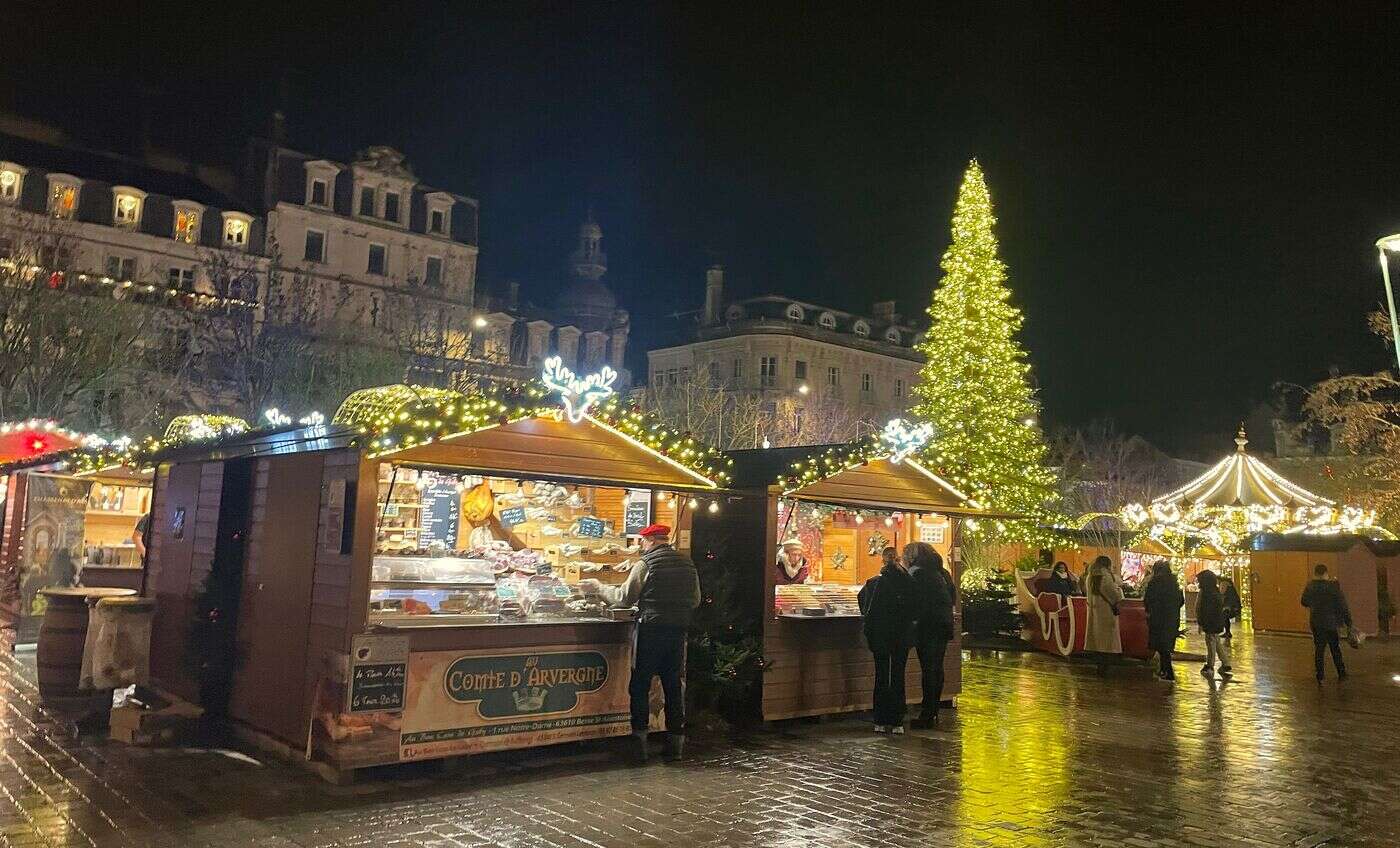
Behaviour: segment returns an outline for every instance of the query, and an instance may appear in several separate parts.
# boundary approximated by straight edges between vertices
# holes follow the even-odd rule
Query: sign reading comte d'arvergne
[[[630,731],[627,690],[627,645],[553,646],[513,651],[448,651],[410,654],[408,688],[400,740],[401,761],[549,744],[557,742],[622,735]]]
[[[563,364],[561,357],[553,356],[545,360],[542,376],[542,380],[546,386],[560,394],[568,421],[576,424],[581,422],[596,404],[615,394],[613,386],[619,374],[607,365],[603,366],[599,372],[581,378]]]

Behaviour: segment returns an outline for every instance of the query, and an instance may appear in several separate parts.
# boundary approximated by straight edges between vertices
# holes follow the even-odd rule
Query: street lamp
[[[1400,234],[1395,234],[1380,239],[1376,242],[1386,293],[1392,327],[1392,338],[1398,365],[1400,365],[1400,320],[1397,315],[1393,291],[1390,279],[1388,253],[1400,253]],[[1396,376],[1400,376],[1399,370]]]

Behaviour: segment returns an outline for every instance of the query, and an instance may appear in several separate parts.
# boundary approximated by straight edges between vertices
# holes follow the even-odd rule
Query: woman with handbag
[[[1087,613],[1086,622],[1085,651],[1092,652],[1122,654],[1121,638],[1117,620],[1118,608],[1124,597],[1120,584],[1114,572],[1112,562],[1107,556],[1098,556],[1086,572],[1085,587]]]

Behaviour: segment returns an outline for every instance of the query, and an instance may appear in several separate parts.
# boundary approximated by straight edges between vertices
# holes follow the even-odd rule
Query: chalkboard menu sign
[[[624,519],[624,535],[637,535],[647,526],[651,523],[650,506],[650,490],[630,490],[626,504]]]
[[[523,523],[527,520],[525,507],[512,507],[502,510],[499,514],[500,521],[505,527],[510,528]]]
[[[403,709],[409,647],[407,636],[391,636],[363,635],[353,639],[348,686],[348,713],[395,711]]]
[[[420,547],[428,547],[435,543],[441,543],[451,551],[457,546],[461,501],[461,494],[455,482],[440,481],[431,483],[423,493],[421,503],[422,512],[418,538]]]
[[[606,531],[606,523],[600,519],[589,517],[584,517],[577,520],[577,535],[587,537],[602,537]]]

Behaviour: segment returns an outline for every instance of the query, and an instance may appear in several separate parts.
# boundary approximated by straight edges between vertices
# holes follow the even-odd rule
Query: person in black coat
[[[1222,639],[1226,621],[1223,595],[1219,588],[1217,574],[1208,570],[1203,570],[1196,576],[1200,589],[1196,613],[1198,627],[1205,637],[1206,647],[1206,661],[1201,671],[1202,675],[1209,678],[1213,677],[1216,658],[1220,661],[1219,673],[1227,679],[1231,674],[1231,668],[1228,647]]]
[[[1159,675],[1166,680],[1176,680],[1172,664],[1174,646],[1179,634],[1181,612],[1186,601],[1167,560],[1159,560],[1154,564],[1151,578],[1144,592],[1143,599],[1148,620],[1149,646],[1159,656]]]
[[[1221,587],[1224,602],[1225,626],[1222,637],[1227,640],[1232,640],[1231,621],[1240,617],[1242,613],[1242,600],[1238,590],[1232,578],[1227,575],[1222,575],[1219,580]]]
[[[954,635],[954,596],[951,591],[951,576],[945,571],[941,557],[928,543],[917,542],[904,546],[903,559],[913,581],[916,605],[915,648],[920,663],[923,698],[919,715],[910,725],[918,730],[936,726],[945,674],[944,663],[948,645]]]
[[[1339,681],[1345,679],[1347,674],[1340,646],[1339,630],[1342,625],[1351,626],[1352,620],[1348,605],[1338,583],[1328,579],[1326,565],[1319,563],[1314,567],[1314,578],[1307,584],[1301,598],[1301,604],[1308,609],[1315,650],[1315,669],[1317,682],[1321,683],[1324,678],[1324,650],[1330,649]]]
[[[1059,561],[1054,564],[1051,574],[1040,587],[1040,592],[1057,594],[1063,597],[1081,594],[1076,582],[1070,575],[1067,565],[1063,561]]]
[[[878,575],[869,579],[858,593],[858,602],[863,618],[864,635],[874,658],[874,723],[876,733],[904,733],[903,723],[906,706],[905,674],[916,605],[913,580],[891,548],[887,548],[883,567]]]

